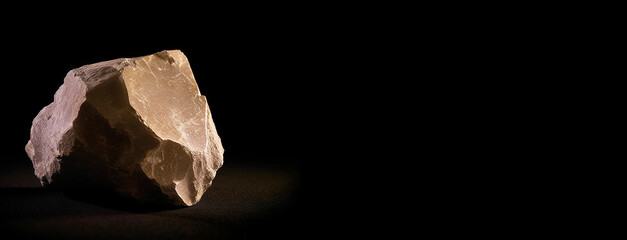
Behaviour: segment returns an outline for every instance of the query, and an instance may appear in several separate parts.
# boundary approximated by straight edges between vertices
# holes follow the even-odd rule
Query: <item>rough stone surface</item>
[[[25,149],[33,164],[36,175],[44,186],[55,186],[65,189],[95,189],[110,190],[143,202],[165,203],[186,206],[195,205],[210,186],[218,169],[222,166],[224,150],[216,130],[206,98],[200,92],[187,59],[180,50],[165,51],[142,57],[117,59],[84,66],[70,71],[65,78],[63,84],[54,95],[54,102],[42,109],[33,121],[30,138]]]

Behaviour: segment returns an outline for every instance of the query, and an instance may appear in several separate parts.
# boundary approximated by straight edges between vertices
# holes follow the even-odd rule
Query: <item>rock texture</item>
[[[185,206],[190,206],[198,202],[211,183],[223,162],[223,148],[215,127],[205,96],[201,95],[186,56],[181,51],[173,50],[136,58],[123,58],[84,66],[70,71],[64,79],[64,83],[54,95],[54,102],[42,109],[33,121],[30,139],[26,146],[26,152],[32,161],[36,175],[45,186],[51,185],[66,189],[95,189],[110,190],[143,202],[166,203]]]

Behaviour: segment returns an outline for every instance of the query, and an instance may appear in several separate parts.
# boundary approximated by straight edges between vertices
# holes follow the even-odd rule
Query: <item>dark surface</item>
[[[213,183],[200,202],[191,207],[175,208],[136,205],[110,196],[87,192],[75,193],[66,193],[42,188],[32,173],[32,167],[25,165],[14,165],[10,168],[3,168],[0,180],[0,227],[3,233],[9,233],[13,236],[48,239],[171,239],[243,239],[265,237],[273,239],[290,238],[296,236],[303,225],[300,187],[301,183],[299,166],[281,161],[266,161],[262,164],[247,162],[227,161],[219,171]]]

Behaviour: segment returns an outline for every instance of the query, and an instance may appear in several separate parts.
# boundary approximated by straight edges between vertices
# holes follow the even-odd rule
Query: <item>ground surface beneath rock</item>
[[[163,209],[155,208],[138,208],[122,204],[113,199],[100,199],[78,198],[64,193],[42,188],[32,173],[32,168],[26,160],[23,165],[0,168],[0,228],[4,233],[23,238],[62,239],[228,239],[289,239],[300,235],[299,230],[303,224],[300,205],[301,184],[299,167],[288,160],[280,162],[239,162],[235,160],[229,164],[225,164],[213,185],[205,194],[199,203],[191,207]]]

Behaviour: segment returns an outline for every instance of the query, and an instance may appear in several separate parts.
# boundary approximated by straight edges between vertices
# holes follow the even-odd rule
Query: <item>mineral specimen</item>
[[[195,205],[210,186],[218,169],[222,166],[224,150],[216,130],[206,98],[200,92],[187,59],[181,51],[173,50],[135,58],[123,58],[87,65],[71,70],[66,76],[63,84],[54,95],[54,102],[42,109],[33,121],[30,133],[31,137],[25,148],[34,166],[35,174],[44,186],[55,186],[65,189],[100,189],[113,191],[141,202],[160,203],[188,206]]]

